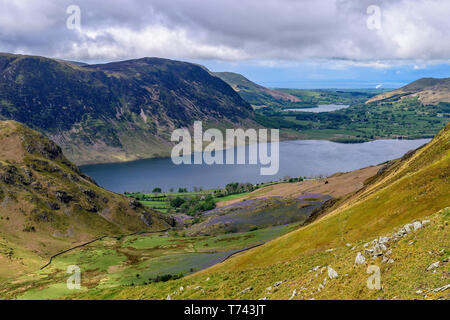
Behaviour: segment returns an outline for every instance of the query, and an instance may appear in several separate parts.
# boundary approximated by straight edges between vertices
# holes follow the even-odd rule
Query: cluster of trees
[[[211,210],[215,208],[216,206],[213,196],[209,194],[205,197],[185,198],[178,196],[170,200],[170,205],[171,207],[189,215],[194,216],[205,211]]]
[[[286,181],[291,183],[296,182],[300,182],[304,180],[304,178],[302,177],[291,177],[286,180]]]
[[[146,200],[144,199],[143,199],[146,195],[145,193],[137,192],[125,192],[123,193],[127,196],[130,196],[135,198],[138,200]],[[151,193],[161,193],[163,192],[162,188],[158,187],[154,187],[156,188],[153,188]],[[185,188],[179,188],[178,191],[178,193],[187,193],[189,189]],[[175,189],[171,188],[168,190],[172,193],[175,191],[173,190]],[[138,197],[141,198],[143,198],[142,199],[138,199]],[[195,188],[198,189],[200,188]],[[200,190],[201,192],[201,187]],[[147,196],[150,197],[152,196]]]
[[[161,193],[162,191],[163,190],[159,187],[155,187],[152,191],[152,193]],[[178,193],[187,193],[188,191],[188,189],[186,188],[178,188]],[[195,192],[200,191],[202,191],[202,188],[196,187],[193,188]],[[171,188],[169,190],[171,193],[175,191],[173,190],[175,189]]]
[[[250,192],[256,189],[254,185],[250,183],[241,183],[234,182],[227,184],[225,188],[220,190],[214,190],[214,194],[208,194],[204,196],[187,197],[185,196],[177,196],[169,200],[170,207],[174,209],[178,212],[182,212],[192,216],[195,216],[205,211],[211,210],[215,208],[216,206],[214,198],[223,197],[229,195]]]
[[[133,193],[128,192],[124,192],[125,196],[134,198],[135,200],[140,201],[165,201],[165,196],[164,194],[156,196],[155,195],[137,192],[131,192]]]
[[[158,275],[154,278],[150,278],[149,277],[148,282],[144,282],[145,286],[146,285],[150,283],[161,282],[166,282],[170,280],[175,280],[184,277],[184,275],[183,273],[180,273],[176,274],[166,274]],[[136,274],[136,278],[140,279],[140,274]],[[129,285],[134,286],[134,282]]]
[[[227,184],[224,189],[220,190],[215,190],[213,194],[217,197],[223,197],[229,195],[243,193],[251,192],[255,190],[256,189],[255,185],[254,185],[250,183],[241,183],[234,182]]]

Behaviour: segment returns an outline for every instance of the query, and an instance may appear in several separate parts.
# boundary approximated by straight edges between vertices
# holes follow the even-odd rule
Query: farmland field
[[[120,238],[110,238],[102,240],[72,251],[55,258],[50,266],[44,269],[16,279],[11,283],[4,283],[0,285],[0,294],[3,298],[32,299],[51,299],[60,298],[74,293],[66,287],[68,266],[75,265],[81,268],[81,277],[82,291],[98,290],[120,286],[145,285],[165,276],[176,277],[187,275],[213,265],[223,260],[230,255],[243,249],[264,243],[295,229],[296,223],[277,227],[262,229],[244,233],[226,234],[213,237],[184,237],[172,232],[156,234],[138,235]]]

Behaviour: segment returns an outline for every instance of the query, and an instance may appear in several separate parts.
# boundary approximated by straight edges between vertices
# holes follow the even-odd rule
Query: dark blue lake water
[[[187,187],[190,191],[194,187],[211,188],[222,187],[231,182],[245,182],[258,183],[278,180],[286,176],[297,177],[297,176],[316,177],[320,175],[328,175],[338,172],[345,172],[377,164],[400,157],[408,151],[416,148],[428,142],[428,138],[417,140],[380,140],[355,144],[345,144],[319,140],[308,140],[286,141],[280,143],[279,172],[272,176],[260,176],[260,165],[208,165],[204,164],[196,165],[175,165],[170,158],[141,160],[132,162],[82,166],[81,170],[96,180],[102,187],[115,192],[125,192],[150,191],[155,187],[161,187],[165,192],[172,188]]]

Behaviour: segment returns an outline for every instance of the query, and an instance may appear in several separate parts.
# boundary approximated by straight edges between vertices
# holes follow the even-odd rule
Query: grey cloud
[[[23,0],[19,2],[0,0],[0,50],[83,60],[105,60],[151,56],[193,59],[244,60],[301,60],[306,58],[347,59],[365,61],[415,59],[427,60],[450,59],[450,2],[445,0],[365,0],[361,1],[337,0],[149,0],[57,1],[43,0],[39,1]],[[82,33],[67,29],[65,23],[67,18],[66,9],[69,4],[79,4],[82,14]],[[366,25],[368,5],[377,4],[381,10],[382,30],[369,30]]]

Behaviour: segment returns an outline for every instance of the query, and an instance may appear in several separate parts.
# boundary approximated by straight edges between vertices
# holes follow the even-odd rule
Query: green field
[[[81,268],[81,291],[92,291],[123,286],[145,285],[150,283],[159,276],[169,275],[176,276],[187,275],[217,263],[236,251],[263,243],[280,236],[294,229],[296,225],[288,225],[242,233],[222,235],[211,237],[184,237],[166,233],[130,236],[119,239],[105,239],[94,243],[85,247],[73,250],[54,259],[51,265],[43,270],[0,284],[0,299],[57,299],[75,293],[67,288],[66,283],[68,278],[67,267],[73,264]]]
[[[296,182],[296,180],[292,181],[286,180],[274,181],[254,185],[246,184],[241,190],[239,186],[235,189],[227,189],[232,183],[223,189],[210,189],[198,191],[175,192],[143,193],[141,192],[125,193],[126,196],[133,198],[144,205],[163,213],[180,213],[181,210],[171,204],[171,199],[180,198],[186,203],[191,201],[192,205],[202,201],[209,196],[212,198],[211,202],[216,203],[218,202],[232,200],[238,198],[244,197],[253,191],[260,188],[276,184],[283,183]],[[194,215],[189,213],[188,213],[190,215]]]
[[[274,127],[284,130],[290,130],[297,133],[302,139],[325,139],[340,142],[361,142],[383,138],[403,138],[407,139],[430,138],[436,134],[443,126],[450,121],[450,108],[448,103],[441,103],[437,105],[423,105],[415,98],[406,98],[399,101],[380,104],[376,105],[360,103],[352,105],[350,107],[332,112],[317,113],[286,111],[269,109],[258,111],[256,118],[262,125]]]
[[[340,89],[342,90],[324,89],[311,90],[303,89],[276,89],[300,98],[301,103],[297,103],[296,108],[315,107],[322,104],[336,104],[351,105],[365,102],[370,98],[388,90],[384,89]],[[290,106],[286,106],[281,109],[287,108],[291,108]]]
[[[245,193],[234,194],[226,196],[219,198],[215,198],[216,202],[223,201],[233,200],[234,199],[246,196],[247,195],[251,193],[249,192],[243,192]]]

